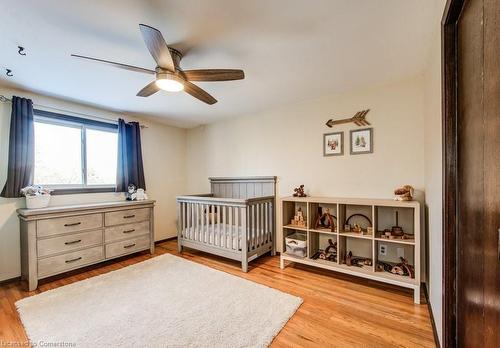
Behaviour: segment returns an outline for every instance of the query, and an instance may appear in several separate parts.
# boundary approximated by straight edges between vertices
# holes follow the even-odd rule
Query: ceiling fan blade
[[[153,94],[159,91],[160,89],[157,85],[155,80],[147,85],[141,90],[137,93],[137,96],[144,97],[148,97]]]
[[[192,81],[224,81],[237,80],[244,79],[245,75],[243,70],[235,69],[201,69],[197,70],[188,70],[182,71],[187,80]]]
[[[110,65],[123,69],[132,71],[145,73],[154,75],[156,72],[153,70],[143,68],[125,64],[119,63],[114,62],[101,59],[84,56],[73,54],[70,56],[74,57],[87,60],[95,61],[106,64]]]
[[[145,43],[150,53],[156,62],[159,67],[175,72],[175,66],[174,62],[167,45],[160,31],[154,28],[144,24],[140,24],[139,27]]]
[[[184,91],[196,98],[210,105],[214,104],[218,101],[205,91],[199,87],[187,81],[184,82]]]

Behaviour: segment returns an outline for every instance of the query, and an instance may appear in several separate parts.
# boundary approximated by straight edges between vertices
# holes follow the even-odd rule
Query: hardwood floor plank
[[[271,347],[435,347],[429,312],[426,304],[414,305],[412,292],[392,286],[300,265],[290,265],[284,270],[279,269],[279,257],[265,256],[250,263],[249,273],[241,273],[240,263],[204,253],[187,249],[179,255],[175,239],[157,245],[154,256],[144,253],[117,259],[40,281],[40,287],[31,293],[23,291],[20,281],[0,286],[0,339],[4,342],[26,342],[27,338],[14,304],[19,299],[125,267],[165,253],[175,254],[189,260],[301,297],[304,302],[273,342]]]

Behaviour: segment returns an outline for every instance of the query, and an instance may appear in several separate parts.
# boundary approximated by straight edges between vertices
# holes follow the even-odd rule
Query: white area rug
[[[77,347],[267,347],[301,304],[302,299],[235,276],[200,265],[169,254],[165,254],[125,268],[68,285],[20,300],[16,304],[29,339],[33,342],[75,343]]]

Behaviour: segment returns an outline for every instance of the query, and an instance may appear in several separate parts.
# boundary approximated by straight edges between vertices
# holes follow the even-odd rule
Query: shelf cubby
[[[372,238],[367,231],[369,226],[372,229],[374,220],[373,215],[373,205],[347,204],[339,204],[339,233],[343,235],[355,237],[360,236],[362,239],[364,235]],[[352,229],[356,223],[363,229],[363,233],[352,232]],[[349,228],[345,227],[349,224]]]
[[[309,251],[308,256],[311,260],[317,252],[321,251],[325,251],[330,246],[329,242],[331,239],[332,243],[337,243],[337,255],[334,261],[325,260],[328,262],[332,262],[337,263],[339,259],[337,234],[319,232],[311,230],[309,233],[309,240],[308,238]],[[314,260],[322,260],[318,258]]]
[[[310,217],[309,226],[309,230],[324,233],[336,233],[339,231],[338,227],[339,225],[337,217],[338,213],[338,205],[334,204],[320,203],[311,202],[309,205],[309,213]],[[331,223],[328,218],[323,214],[327,214],[326,213],[332,216],[333,225],[334,225],[333,232],[331,227],[326,227],[332,224]],[[317,220],[323,216],[323,218],[316,227]]]

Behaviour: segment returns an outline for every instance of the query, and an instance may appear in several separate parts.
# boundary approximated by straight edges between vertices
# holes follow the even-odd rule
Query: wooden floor
[[[182,257],[280,290],[302,298],[304,302],[273,342],[271,347],[435,347],[429,312],[426,304],[414,305],[412,293],[398,288],[335,273],[293,264],[281,271],[279,267],[279,257],[266,256],[251,262],[249,272],[245,274],[240,271],[240,264],[235,262],[200,252],[188,250],[183,253]],[[151,256],[146,253],[107,262],[40,282],[39,288],[32,292],[24,292],[19,281],[0,286],[0,343],[17,342],[26,342],[27,338],[15,307],[15,302],[19,299],[100,274],[108,272],[166,253],[177,254],[175,241],[168,241],[157,245],[155,255]]]

